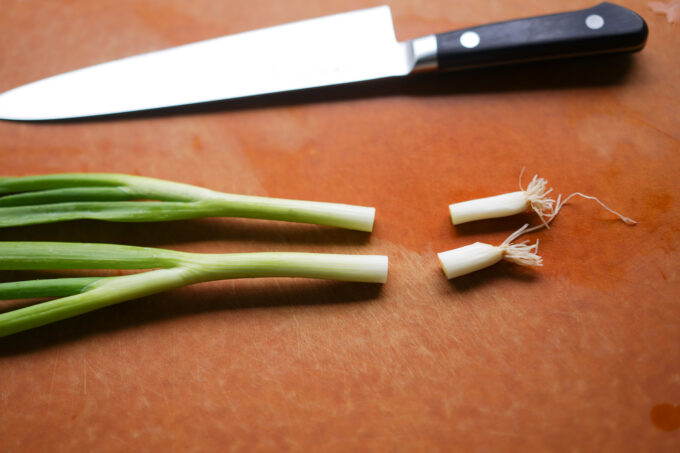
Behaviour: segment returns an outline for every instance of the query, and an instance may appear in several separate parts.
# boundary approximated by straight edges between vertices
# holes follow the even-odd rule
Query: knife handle
[[[596,54],[639,51],[643,48],[649,31],[644,20],[634,12],[626,8],[605,2],[588,9],[508,21],[473,27],[444,33],[436,35],[438,68],[446,70],[516,63],[528,61],[553,59]]]

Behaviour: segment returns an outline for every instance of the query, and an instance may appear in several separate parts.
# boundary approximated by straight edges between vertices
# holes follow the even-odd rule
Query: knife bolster
[[[438,47],[436,35],[430,35],[414,39],[406,43],[409,47],[413,68],[411,72],[418,72],[434,70],[438,69]]]

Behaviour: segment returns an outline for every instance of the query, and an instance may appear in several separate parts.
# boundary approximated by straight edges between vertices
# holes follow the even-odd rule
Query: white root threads
[[[529,205],[533,211],[537,214],[546,228],[548,228],[548,224],[545,219],[545,216],[554,216],[555,201],[547,196],[553,189],[547,189],[547,181],[542,178],[538,178],[538,175],[534,175],[525,192]],[[520,190],[521,188],[521,175],[520,173]]]
[[[542,266],[542,259],[537,253],[539,244],[538,239],[535,244],[530,245],[528,240],[517,244],[512,244],[512,241],[527,232],[528,224],[526,224],[509,236],[499,247],[504,253],[503,258],[508,261],[524,266]]]
[[[636,221],[617,212],[610,208],[601,201],[596,197],[583,194],[579,192],[574,192],[567,197],[561,201],[561,195],[557,201],[557,206],[554,212],[548,222],[552,221],[552,220],[566,203],[575,196],[579,196],[588,199],[596,201],[599,205],[609,212],[617,216],[621,220],[625,223],[629,225],[634,225],[638,223]]]

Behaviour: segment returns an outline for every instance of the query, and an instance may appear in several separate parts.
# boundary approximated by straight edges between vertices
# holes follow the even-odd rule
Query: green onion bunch
[[[384,283],[387,276],[388,260],[386,256],[275,252],[223,254],[200,254],[153,248],[105,244],[49,242],[0,242],[0,270],[107,269],[127,269],[144,271],[120,276],[59,278],[0,283],[0,300],[51,298],[55,299],[0,314],[0,337],[61,320],[113,304],[200,282],[237,278],[272,277],[299,277],[361,282]],[[141,222],[174,220],[210,216],[233,216],[313,223],[369,231],[373,228],[374,209],[347,205],[225,194],[194,186],[144,177],[113,174],[62,174],[17,178],[0,178],[0,226],[14,226],[82,219]]]

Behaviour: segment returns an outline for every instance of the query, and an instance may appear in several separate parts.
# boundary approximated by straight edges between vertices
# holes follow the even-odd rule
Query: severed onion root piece
[[[538,254],[538,240],[533,245],[526,241],[514,244],[513,241],[522,235],[543,228],[547,228],[567,202],[576,196],[592,200],[627,224],[634,225],[636,221],[611,209],[596,197],[575,192],[563,199],[560,194],[555,201],[546,197],[551,190],[546,190],[546,180],[534,176],[526,191],[517,192],[450,205],[451,216],[454,224],[484,218],[499,217],[501,212],[509,212],[501,215],[512,215],[525,211],[528,205],[540,216],[541,223],[531,227],[526,224],[512,234],[498,247],[478,242],[470,245],[439,253],[438,256],[443,270],[447,278],[455,278],[490,266],[504,259],[522,266],[542,266],[542,259]]]
[[[538,248],[538,240],[533,244],[529,244],[529,240],[516,244],[512,243],[516,238],[527,232],[529,225],[525,224],[506,239],[499,247],[479,242],[466,246],[439,253],[438,255],[443,271],[449,280],[493,265],[504,259],[523,266],[542,266],[542,258],[537,254]]]
[[[520,178],[520,191],[456,203],[449,205],[451,220],[454,225],[472,221],[509,216],[522,213],[530,209],[537,213],[543,223],[547,227],[546,217],[551,217],[556,204],[554,200],[548,197],[552,190],[547,188],[547,181],[535,175],[525,191],[521,184],[522,171]]]
[[[563,200],[560,194],[556,200],[548,197],[552,190],[547,188],[547,181],[535,175],[524,191],[521,181],[524,168],[520,174],[519,191],[500,195],[461,202],[448,205],[452,222],[455,225],[471,221],[516,215],[531,209],[539,216],[543,227],[549,228],[549,223],[553,220],[560,210],[571,198],[578,196],[595,201],[608,211],[617,216],[625,223],[631,225],[638,222],[611,209],[596,197],[576,192],[572,193]],[[532,227],[528,232],[538,228]]]

